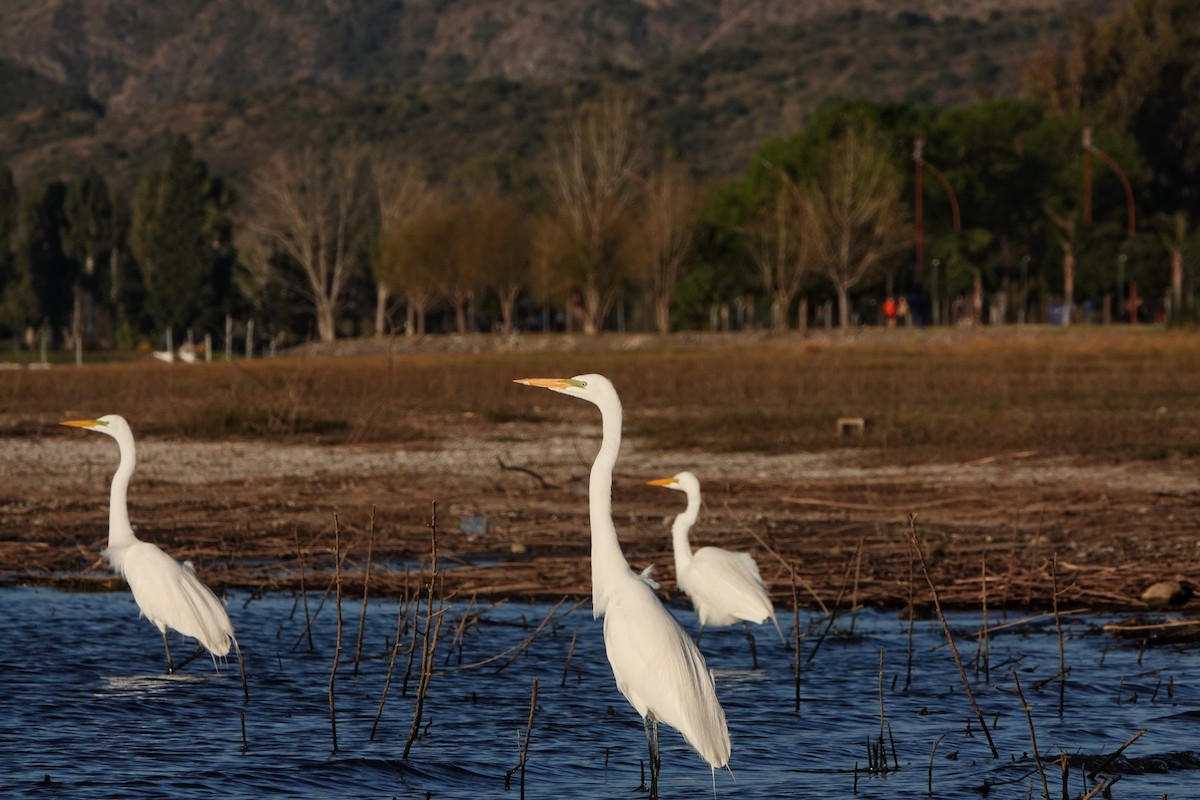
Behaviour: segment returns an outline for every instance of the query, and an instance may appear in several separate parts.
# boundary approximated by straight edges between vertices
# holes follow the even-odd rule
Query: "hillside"
[[[84,160],[96,160],[118,185],[130,179],[171,130],[188,133],[216,169],[238,176],[280,142],[328,139],[345,129],[424,157],[443,170],[474,156],[500,152],[526,158],[536,153],[545,120],[597,82],[622,83],[646,95],[667,142],[697,164],[718,174],[739,170],[758,140],[795,129],[817,102],[838,95],[950,105],[1017,91],[1023,59],[1041,46],[1064,43],[1070,15],[1066,0],[550,0],[516,3],[503,0],[184,0],[164,4],[148,0],[9,0],[0,9],[0,153],[24,183],[41,174],[71,172]],[[1098,12],[1116,0],[1092,0],[1076,5]]]

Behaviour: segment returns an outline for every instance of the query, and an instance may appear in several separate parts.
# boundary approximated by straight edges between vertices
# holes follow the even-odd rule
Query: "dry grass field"
[[[628,560],[637,570],[653,563],[665,597],[675,598],[668,525],[684,498],[643,484],[688,468],[700,477],[706,494],[692,542],[753,551],[779,603],[835,606],[907,604],[913,575],[910,530],[919,534],[944,604],[975,608],[985,586],[989,605],[1046,607],[1057,584],[1060,607],[1139,608],[1139,593],[1152,580],[1193,575],[1200,515],[1200,332],[1122,327],[864,331],[850,335],[523,336],[346,342],[269,359],[170,365],[150,360],[0,371],[0,580],[82,587],[113,585],[99,555],[106,535],[107,485],[118,456],[111,439],[57,426],[60,420],[121,412],[139,437],[139,465],[130,490],[131,515],[139,534],[193,564],[210,584],[278,591],[329,585],[337,526],[351,586],[362,581],[371,544],[371,595],[399,593],[416,584],[429,554],[433,511],[445,590],[465,595],[557,598],[588,593],[586,476],[599,439],[599,413],[590,404],[512,383],[514,378],[600,372],[612,378],[625,404],[625,439],[614,487],[614,511]],[[862,436],[838,434],[839,417],[863,417]],[[488,520],[482,534],[467,533],[478,516]]]

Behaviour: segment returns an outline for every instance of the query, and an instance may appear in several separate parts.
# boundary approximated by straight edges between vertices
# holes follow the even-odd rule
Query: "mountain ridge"
[[[68,170],[83,157],[101,160],[123,175],[154,152],[157,135],[170,126],[192,137],[218,168],[244,173],[273,143],[329,138],[331,129],[378,125],[370,114],[391,116],[413,96],[431,113],[454,114],[471,102],[497,117],[467,120],[457,135],[432,118],[394,127],[399,138],[441,135],[443,142],[405,144],[440,167],[487,151],[491,124],[512,126],[509,145],[519,154],[534,149],[538,135],[523,115],[551,116],[582,83],[617,82],[645,93],[671,129],[671,144],[708,172],[736,171],[759,139],[794,129],[819,101],[835,95],[949,105],[1017,91],[1022,59],[1047,43],[1062,46],[1070,20],[1066,0],[806,0],[532,0],[522,3],[493,0],[181,0],[166,5],[146,0],[11,0],[0,9],[0,87],[14,98],[1,105],[0,157],[13,163],[21,181]],[[302,107],[328,106],[308,119],[317,129],[277,131],[278,99],[291,97]],[[374,112],[337,118],[338,106],[368,106],[382,92]],[[1109,0],[1089,0],[1082,7],[1102,11],[1113,5]]]

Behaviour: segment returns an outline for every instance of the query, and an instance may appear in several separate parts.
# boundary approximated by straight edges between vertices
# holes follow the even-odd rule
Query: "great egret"
[[[673,545],[677,584],[690,598],[699,616],[701,635],[705,626],[726,626],[741,622],[749,640],[754,667],[758,667],[754,640],[746,622],[762,623],[770,618],[783,639],[770,597],[755,561],[749,554],[732,552],[718,547],[706,546],[692,552],[688,533],[698,517],[700,506],[700,483],[693,474],[685,471],[670,478],[652,480],[647,484],[684,492],[687,498],[687,509],[675,517],[672,527]]]
[[[196,640],[215,657],[225,657],[237,645],[234,628],[220,600],[196,577],[190,564],[181,564],[154,544],[140,540],[136,537],[130,524],[127,506],[127,489],[136,465],[134,438],[127,421],[120,415],[107,415],[94,420],[69,420],[61,424],[99,432],[113,437],[119,445],[120,461],[111,483],[108,545],[102,552],[110,565],[126,579],[142,614],[158,628],[162,635],[166,654],[168,675],[177,671],[169,647],[167,629],[171,628]],[[189,657],[179,668],[191,661]]]
[[[633,572],[621,551],[611,512],[612,474],[621,443],[622,407],[612,382],[600,375],[590,374],[567,378],[534,378],[517,380],[521,384],[545,388],[594,403],[602,415],[602,443],[591,470],[589,490],[593,616],[604,617],[604,643],[618,689],[643,718],[650,758],[651,778],[650,797],[657,797],[657,782],[660,763],[657,736],[659,720],[678,730],[714,770],[728,764],[731,748],[725,715],[716,694],[714,679],[696,645],[654,594],[647,575]]]

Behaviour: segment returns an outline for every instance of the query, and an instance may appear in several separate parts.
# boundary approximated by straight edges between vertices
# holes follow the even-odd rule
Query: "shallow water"
[[[518,763],[533,679],[538,679],[538,700],[525,777],[525,797],[586,799],[635,796],[646,746],[640,720],[616,690],[603,653],[601,623],[592,620],[589,606],[504,603],[493,607],[454,601],[447,615],[421,733],[406,761],[402,757],[413,714],[416,678],[402,696],[403,654],[374,741],[370,738],[390,657],[398,607],[394,601],[370,602],[362,661],[354,675],[354,653],[361,603],[344,604],[344,654],[336,679],[337,750],[333,746],[327,697],[337,621],[328,604],[313,625],[313,650],[304,635],[304,613],[292,597],[231,594],[229,605],[245,655],[251,700],[244,702],[236,665],[197,659],[178,676],[164,676],[160,635],[139,615],[129,593],[79,594],[43,589],[0,589],[8,645],[0,651],[0,791],[6,796],[73,797],[119,796],[205,798],[213,796],[479,798],[520,797],[517,773],[506,793],[505,774]],[[1200,663],[1194,650],[1117,641],[1098,630],[1106,618],[1065,617],[1067,677],[1063,715],[1058,714],[1058,640],[1052,623],[1022,625],[990,639],[991,682],[974,674],[976,615],[951,617],[978,704],[1000,755],[994,759],[971,710],[939,624],[915,623],[912,679],[906,691],[907,624],[891,616],[864,611],[853,623],[842,619],[802,671],[802,710],[794,712],[793,656],[770,627],[756,629],[761,670],[752,670],[744,636],[736,629],[708,630],[701,641],[728,717],[733,746],[732,771],[715,774],[715,794],[721,798],[854,797],[875,798],[927,797],[931,748],[937,742],[931,778],[935,797],[975,797],[986,782],[995,798],[1042,796],[1025,715],[1014,691],[1014,669],[1031,710],[1039,753],[1095,756],[1111,752],[1144,727],[1147,731],[1106,774],[1124,770],[1113,797],[1194,796],[1200,773],[1183,758],[1152,759],[1193,749],[1200,702]],[[714,777],[678,734],[663,727],[663,798],[712,797]],[[853,774],[868,764],[868,739],[879,737],[880,651],[884,658],[883,703],[888,727],[888,774]],[[553,612],[553,618],[520,654],[469,667],[518,647]],[[806,616],[805,656],[813,651],[823,621]],[[1051,796],[1063,796],[1060,766],[1045,765]],[[1084,793],[1084,771],[1076,765],[1068,774],[1070,796]],[[473,620],[458,646],[450,646],[463,615]],[[671,609],[693,633],[697,619],[688,609]],[[171,647],[178,659],[190,650],[176,636]]]

